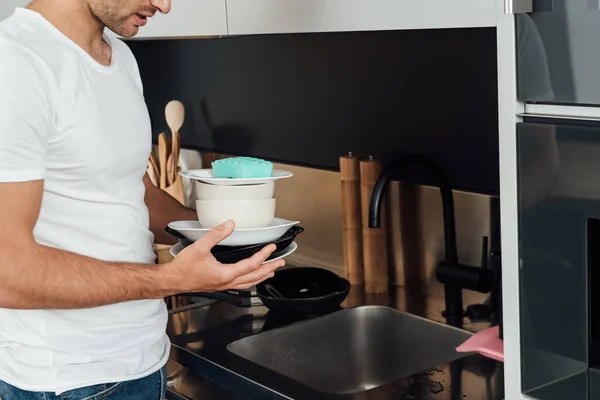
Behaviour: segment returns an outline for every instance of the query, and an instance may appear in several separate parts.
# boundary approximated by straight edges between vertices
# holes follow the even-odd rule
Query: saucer
[[[194,169],[190,170],[182,171],[179,174],[183,177],[203,182],[208,184],[229,186],[242,185],[250,185],[267,183],[281,179],[292,177],[293,173],[286,171],[275,169],[273,169],[271,176],[262,178],[215,178],[212,169]]]
[[[285,234],[291,227],[299,224],[299,221],[292,221],[279,218],[274,218],[270,225],[266,227],[260,228],[234,229],[231,235],[218,244],[224,246],[245,246],[260,243],[267,243],[275,241]],[[207,228],[203,228],[199,221],[195,220],[177,221],[169,223],[168,227],[180,233],[189,240],[194,242],[206,235],[211,230]]]
[[[298,246],[296,242],[292,242],[286,249],[276,253],[273,253],[269,259],[262,264],[264,264],[284,258],[292,254],[297,250]],[[181,243],[177,243],[170,248],[170,253],[174,258],[178,255],[180,251],[184,249],[184,247]]]

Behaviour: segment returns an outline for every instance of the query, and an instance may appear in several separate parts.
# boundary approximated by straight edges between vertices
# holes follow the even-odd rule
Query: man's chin
[[[129,31],[119,35],[126,38],[131,38],[137,35],[139,31],[139,27],[138,29],[137,27]]]
[[[108,28],[117,35],[122,37],[129,38],[133,37],[137,35],[139,31],[139,27],[138,27],[134,25],[130,25],[128,26],[120,26],[117,28],[112,28],[109,26]]]

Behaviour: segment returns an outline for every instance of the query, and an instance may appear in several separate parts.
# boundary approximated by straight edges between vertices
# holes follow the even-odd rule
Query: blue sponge
[[[251,157],[234,157],[217,160],[211,163],[212,164],[213,174],[215,178],[262,178],[271,177],[273,169],[273,166],[271,162]]]

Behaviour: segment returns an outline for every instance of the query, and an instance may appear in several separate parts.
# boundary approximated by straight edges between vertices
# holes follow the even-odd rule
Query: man
[[[184,251],[170,264],[156,265],[152,241],[169,242],[162,229],[170,220],[195,219],[195,214],[152,185],[145,173],[151,147],[150,124],[136,61],[125,44],[104,31],[105,27],[124,37],[133,36],[156,12],[169,13],[171,0],[36,0],[0,23],[0,398],[4,400],[65,399],[131,399],[150,400],[163,398],[165,390],[164,370],[170,345],[165,333],[167,314],[163,298],[176,293],[248,288],[271,276],[284,262],[263,263],[276,248],[269,245],[254,257],[234,265],[221,265],[211,256],[210,249],[233,231],[233,222],[226,223]]]

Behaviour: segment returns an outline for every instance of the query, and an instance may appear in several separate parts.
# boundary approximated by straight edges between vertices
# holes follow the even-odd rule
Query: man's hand
[[[170,292],[182,293],[189,292],[212,292],[233,289],[241,290],[249,288],[273,276],[275,270],[285,265],[285,260],[277,260],[272,262],[264,263],[276,248],[276,245],[268,245],[250,258],[241,261],[235,264],[220,264],[211,253],[211,249],[233,232],[234,224],[231,220],[224,224],[216,227],[196,242],[182,250],[172,262],[164,265],[165,270],[170,287],[166,288]]]

